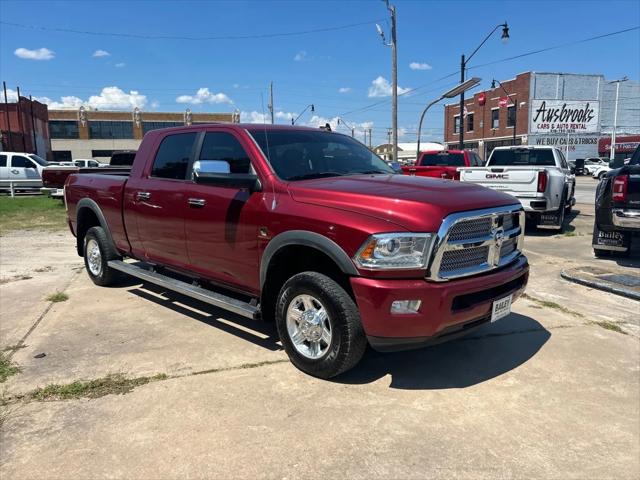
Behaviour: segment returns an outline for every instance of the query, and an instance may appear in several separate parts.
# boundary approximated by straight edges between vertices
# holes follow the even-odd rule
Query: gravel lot
[[[22,370],[1,384],[0,471],[1,478],[318,478],[638,478],[640,470],[640,303],[566,282],[558,276],[565,265],[608,265],[637,276],[639,260],[594,260],[590,247],[593,206],[587,203],[577,205],[567,235],[542,232],[527,235],[526,249],[532,267],[528,297],[516,303],[512,315],[459,341],[417,351],[382,356],[370,350],[359,367],[332,381],[321,381],[300,373],[287,361],[270,324],[252,322],[132,280],[113,288],[98,288],[88,280],[70,234],[64,232],[13,232],[0,237],[0,348],[23,347],[5,352]],[[109,377],[136,381],[101,385],[107,390],[92,398],[37,397],[35,388]],[[53,304],[44,299],[57,291],[65,291],[69,300]]]

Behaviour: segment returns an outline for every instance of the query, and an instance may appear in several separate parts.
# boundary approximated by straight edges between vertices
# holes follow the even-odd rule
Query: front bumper
[[[613,225],[621,228],[636,229],[640,230],[640,210],[622,209],[612,209],[612,221]]]
[[[497,271],[473,277],[442,282],[430,282],[423,279],[374,279],[359,277],[351,277],[351,284],[360,312],[363,326],[372,347],[382,351],[393,351],[415,348],[455,338],[469,332],[473,328],[489,322],[493,301],[512,294],[514,300],[522,294],[528,281],[529,267],[526,257],[522,255],[511,264]],[[390,311],[393,300],[421,299],[421,307],[416,314],[392,314]]]

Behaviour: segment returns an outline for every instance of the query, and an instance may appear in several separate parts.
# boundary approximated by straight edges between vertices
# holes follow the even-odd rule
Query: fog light
[[[421,305],[421,300],[399,300],[392,302],[390,310],[392,314],[408,314],[417,313]]]

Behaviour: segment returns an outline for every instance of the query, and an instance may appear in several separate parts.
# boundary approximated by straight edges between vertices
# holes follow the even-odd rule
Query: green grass
[[[605,329],[613,331],[622,334],[627,335],[627,332],[626,332],[617,324],[613,322],[607,321],[594,321],[590,323],[592,323],[601,327]]]
[[[20,230],[32,230],[39,229],[51,231],[52,230],[61,230],[66,228],[66,213],[64,205],[58,200],[49,198],[42,195],[26,197],[13,197],[7,196],[0,196],[0,234],[5,234],[11,231]]]
[[[69,298],[67,294],[63,292],[56,292],[46,297],[46,300],[54,303],[66,301]]]
[[[76,381],[72,383],[63,385],[53,384],[47,386],[43,388],[39,388],[25,395],[25,399],[30,400],[43,401],[62,400],[80,398],[97,398],[112,394],[125,394],[130,392],[137,387],[155,381],[164,380],[168,378],[166,374],[159,374],[151,377],[140,377],[131,379],[120,375],[111,375],[98,379],[86,381]]]
[[[522,297],[542,307],[558,310],[570,315],[577,317],[585,317],[581,313],[571,310],[557,303],[551,301],[543,300],[536,298],[524,293]]]
[[[20,372],[20,368],[11,362],[4,354],[5,353],[0,352],[0,383],[4,382],[11,376],[16,374]]]

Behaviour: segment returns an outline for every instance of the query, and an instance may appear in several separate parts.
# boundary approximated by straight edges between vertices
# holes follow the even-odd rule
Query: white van
[[[12,184],[14,189],[23,189],[40,188],[42,185],[42,171],[48,164],[48,162],[35,154],[16,152],[6,152],[2,151],[0,154],[0,189],[10,189]]]

